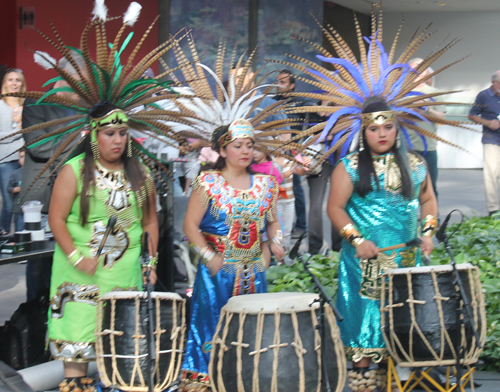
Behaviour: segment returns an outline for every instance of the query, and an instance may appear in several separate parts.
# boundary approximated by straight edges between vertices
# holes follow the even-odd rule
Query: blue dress
[[[394,250],[381,253],[377,259],[361,260],[355,257],[355,248],[344,239],[342,245],[342,251],[339,268],[339,288],[337,296],[337,307],[345,319],[339,326],[346,354],[352,356],[352,361],[358,361],[364,357],[370,357],[373,362],[379,362],[387,356],[384,339],[380,327],[380,293],[381,275],[385,270],[402,267],[412,267],[420,264],[420,249],[413,247]],[[373,242],[380,248],[407,242],[417,237],[420,186],[427,176],[427,170],[423,160],[413,154],[408,154],[411,177],[414,189],[414,196],[410,199],[405,199],[401,193],[401,177],[393,153],[372,157],[378,184],[372,179],[373,191],[362,198],[355,189],[345,208],[356,227],[364,238]],[[354,152],[341,160],[353,184],[359,180],[358,171],[358,153]]]
[[[256,174],[252,175],[250,189],[242,190],[231,187],[219,171],[209,171],[200,174],[193,184],[193,189],[202,193],[202,202],[208,209],[199,226],[209,245],[224,255],[224,264],[222,269],[212,278],[206,266],[199,263],[191,301],[191,318],[185,358],[182,367],[182,381],[209,386],[208,367],[210,357],[209,352],[212,346],[211,342],[217,326],[221,309],[233,295],[238,295],[267,292],[266,275],[266,264],[261,251],[261,236],[266,227],[267,220],[275,216],[275,206],[279,187],[273,176]]]

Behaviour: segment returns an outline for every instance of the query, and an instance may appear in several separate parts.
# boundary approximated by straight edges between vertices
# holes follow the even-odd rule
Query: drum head
[[[113,299],[132,299],[138,297],[142,299],[147,299],[147,292],[141,291],[114,291],[103,294],[101,298],[102,301]],[[152,299],[177,300],[182,301],[182,297],[179,294],[170,292],[152,292],[151,295]]]
[[[434,270],[436,273],[440,273],[453,272],[453,267],[448,264],[446,265],[426,266],[422,267],[402,268],[388,270],[384,272],[384,275],[395,275],[418,274],[425,274],[430,273]],[[461,264],[456,265],[457,270],[467,270],[476,268],[472,264],[468,263]]]
[[[313,301],[319,298],[317,294],[309,293],[283,292],[278,293],[252,294],[249,295],[235,296],[230,298],[224,309],[234,313],[239,313],[243,311],[249,314],[256,314],[262,311],[265,315],[275,313],[278,308],[281,313],[288,313],[292,311],[298,312],[311,310],[311,308],[315,309],[319,307],[319,303]]]

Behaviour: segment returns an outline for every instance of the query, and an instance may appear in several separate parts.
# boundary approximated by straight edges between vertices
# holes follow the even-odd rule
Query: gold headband
[[[92,118],[90,121],[91,130],[96,132],[110,127],[115,128],[119,128],[128,127],[128,118],[126,114],[120,109],[115,109],[110,112],[104,116],[97,118]]]
[[[392,111],[381,111],[361,114],[362,124],[362,129],[366,128],[369,125],[373,123],[380,125],[390,121],[396,122],[396,112],[391,110]]]

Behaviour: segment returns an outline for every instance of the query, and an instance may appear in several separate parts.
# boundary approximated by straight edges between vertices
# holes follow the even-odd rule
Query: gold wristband
[[[276,244],[281,247],[283,247],[282,242],[283,237],[283,233],[282,230],[278,230],[277,229],[276,234],[272,239],[271,242]]]
[[[73,267],[76,267],[84,258],[84,256],[83,255],[79,257],[73,265]]]
[[[431,215],[427,215],[422,222],[422,236],[431,237],[431,239],[434,235],[437,229],[438,220],[435,216]]]
[[[74,266],[81,262],[81,261],[84,257],[81,252],[77,249],[74,249],[67,257],[67,259],[70,264]]]
[[[355,249],[365,241],[365,240],[359,232],[352,223],[349,223],[343,227],[339,232],[340,236],[344,237],[348,243],[349,242]]]

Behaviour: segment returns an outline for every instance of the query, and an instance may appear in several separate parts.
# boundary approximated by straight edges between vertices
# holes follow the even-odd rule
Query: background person
[[[12,199],[7,191],[9,180],[12,172],[20,168],[18,161],[19,157],[18,150],[24,145],[22,135],[18,134],[4,140],[0,141],[0,190],[2,197],[2,207],[0,217],[0,226],[3,232],[10,233],[11,226],[13,205]],[[19,130],[22,128],[22,116],[24,99],[16,97],[3,97],[0,101],[0,139]],[[26,85],[24,76],[21,69],[11,68],[6,73],[2,81],[2,94],[15,93],[22,93],[26,92]]]
[[[490,216],[499,211],[500,207],[499,189],[500,183],[500,78],[500,71],[496,71],[492,76],[491,81],[491,86],[487,89],[480,92],[475,99],[475,105],[470,109],[468,119],[483,126],[483,137],[482,135],[484,167],[483,171],[485,187],[487,208]]]
[[[7,189],[12,202],[12,206],[17,206],[20,201],[19,195],[21,190],[22,176],[22,172],[24,164],[25,154],[25,150],[23,147],[19,152],[19,162],[20,168],[13,171],[10,177],[9,182]],[[14,215],[15,230],[16,232],[24,230],[24,220],[23,213],[19,212]]]
[[[414,151],[423,156],[426,161],[434,192],[437,199],[438,195],[437,189],[438,167],[437,140],[429,137],[421,136],[412,130],[408,130],[408,134]],[[421,71],[416,81],[423,81],[412,91],[427,94],[432,94],[441,91],[426,82],[432,82],[435,77],[425,80],[422,79],[431,73],[431,67]],[[420,110],[432,116],[443,119],[445,118],[446,109],[445,105],[423,106]],[[415,124],[422,129],[435,135],[437,134],[437,128],[438,124],[434,122],[418,121]],[[410,67],[416,69],[423,60],[420,58],[415,58],[409,61]]]

